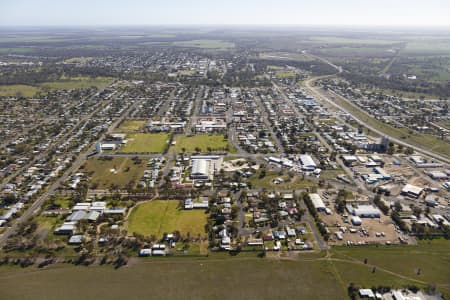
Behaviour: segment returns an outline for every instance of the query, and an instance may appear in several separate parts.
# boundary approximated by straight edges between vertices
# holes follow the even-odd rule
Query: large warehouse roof
[[[208,168],[208,161],[204,159],[195,159],[197,160],[193,160],[192,173],[193,174],[209,175]]]
[[[315,208],[318,210],[322,209],[322,210],[326,208],[325,205],[322,200],[320,196],[321,195],[319,195],[315,193],[310,193],[309,196]]]

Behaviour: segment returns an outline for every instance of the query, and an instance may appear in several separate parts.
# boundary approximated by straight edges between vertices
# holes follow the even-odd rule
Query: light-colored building
[[[410,184],[406,184],[402,190],[401,193],[408,196],[418,198],[422,193],[424,189],[420,187],[415,186]]]
[[[222,160],[220,156],[191,156],[192,164],[192,168],[190,178],[196,180],[212,180],[214,176],[215,172],[219,171],[221,166]]]
[[[320,196],[321,195],[319,195],[315,193],[310,193],[309,196],[314,206],[317,211],[325,211],[326,209],[325,205]]]
[[[308,171],[314,171],[317,167],[316,163],[314,161],[310,155],[300,155],[300,157],[299,157],[302,167],[303,170]]]

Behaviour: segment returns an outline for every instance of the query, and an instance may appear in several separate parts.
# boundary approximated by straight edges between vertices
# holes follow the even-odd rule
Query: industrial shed
[[[320,196],[321,195],[319,195],[315,193],[310,193],[309,196],[314,206],[317,211],[325,211],[326,209],[325,205]]]

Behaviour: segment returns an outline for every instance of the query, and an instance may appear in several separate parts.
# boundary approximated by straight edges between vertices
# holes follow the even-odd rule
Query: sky
[[[0,0],[0,26],[77,26],[128,25],[200,25],[204,24],[227,25],[237,24],[242,25],[349,25],[392,26],[450,26],[450,0],[291,0]]]

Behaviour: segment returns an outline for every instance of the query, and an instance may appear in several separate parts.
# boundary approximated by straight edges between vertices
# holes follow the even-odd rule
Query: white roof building
[[[326,208],[324,203],[319,195],[315,193],[310,193],[309,196],[313,204],[317,211],[325,211]]]
[[[402,192],[400,193],[417,198],[420,196],[424,189],[420,187],[415,186],[410,184],[406,184],[402,190]]]
[[[316,165],[311,156],[309,155],[300,155],[300,157],[299,157],[302,167],[303,170],[312,171],[315,169],[316,169]]]
[[[358,207],[353,209],[353,215],[363,218],[379,218],[381,217],[381,213],[379,209],[371,205],[359,205]]]
[[[191,158],[192,160],[192,170],[190,176],[191,179],[206,180],[212,180],[215,171],[218,171],[221,163],[221,160],[219,156],[195,156]]]

